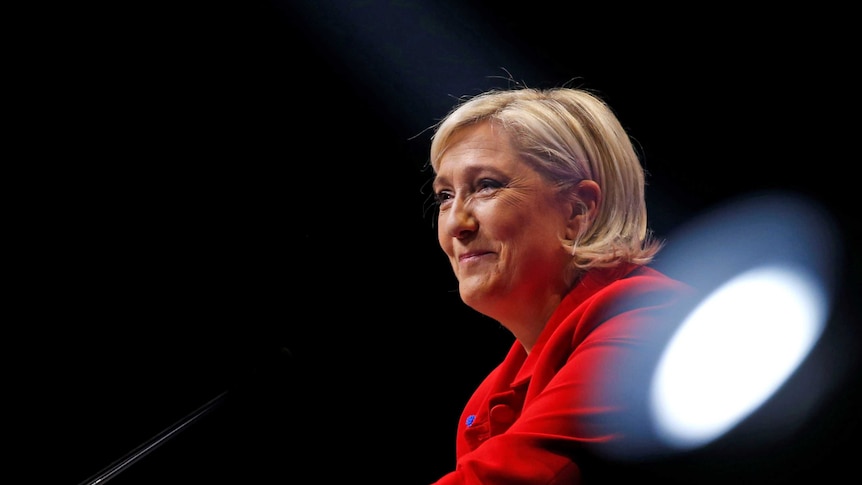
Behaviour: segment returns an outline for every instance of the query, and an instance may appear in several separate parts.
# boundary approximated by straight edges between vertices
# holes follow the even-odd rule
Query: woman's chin
[[[480,285],[473,285],[462,282],[459,286],[459,291],[462,301],[468,306],[481,313],[488,314],[496,306],[503,296],[500,291],[494,288],[485,281]]]

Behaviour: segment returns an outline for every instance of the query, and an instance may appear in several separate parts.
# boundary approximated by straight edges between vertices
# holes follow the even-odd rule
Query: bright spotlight
[[[659,436],[669,445],[676,448],[693,448],[712,441],[731,429],[767,400],[796,369],[819,338],[825,323],[826,299],[819,282],[803,269],[790,266],[770,265],[747,270],[721,286],[700,303],[681,325],[666,347],[655,372],[651,388],[651,411]]]
[[[621,417],[624,439],[602,445],[598,451],[617,459],[643,461],[660,460],[704,448],[722,438],[722,447],[737,440],[742,429],[746,447],[764,449],[787,431],[788,422],[779,418],[792,415],[793,425],[812,419],[817,398],[816,389],[793,382],[803,365],[827,366],[831,363],[810,360],[812,350],[820,343],[830,318],[834,281],[842,252],[833,220],[820,206],[807,199],[787,194],[758,194],[729,203],[701,216],[667,237],[667,245],[655,262],[655,268],[694,287],[695,296],[668,318],[667,328],[645,330],[645,341],[652,342],[622,373],[617,372],[606,390],[626,400],[630,412]],[[842,376],[827,370],[828,379],[840,380]],[[745,433],[746,426],[754,426],[756,433]],[[829,387],[821,378],[818,386]]]

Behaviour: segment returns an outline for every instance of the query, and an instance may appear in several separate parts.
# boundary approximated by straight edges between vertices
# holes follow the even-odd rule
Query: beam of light
[[[275,0],[274,4],[289,18],[299,22],[312,33],[320,56],[328,59],[344,76],[343,87],[359,89],[365,98],[374,99],[374,106],[378,111],[389,110],[399,129],[404,129],[412,136],[425,131],[434,119],[450,109],[455,98],[483,90],[489,85],[500,86],[508,83],[498,78],[511,71],[519,81],[524,72],[533,73],[542,70],[533,58],[508,49],[497,31],[498,27],[488,19],[484,12],[469,3],[454,1],[428,2],[323,2],[311,0]],[[289,66],[292,60],[287,57],[282,61]]]

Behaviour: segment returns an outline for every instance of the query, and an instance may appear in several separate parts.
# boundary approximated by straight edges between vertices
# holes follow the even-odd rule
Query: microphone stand
[[[224,391],[194,411],[145,442],[95,475],[78,485],[102,485],[144,457],[206,415],[224,401],[228,391]]]
[[[285,347],[279,347],[273,355],[265,354],[258,360],[257,365],[252,367],[251,371],[241,377],[224,391],[186,416],[156,435],[90,478],[78,485],[102,485],[153,451],[208,414],[223,403],[231,390],[235,387],[234,391],[241,392],[254,385],[254,378],[259,379],[268,376],[273,372],[283,371],[287,361],[293,358],[289,349]]]

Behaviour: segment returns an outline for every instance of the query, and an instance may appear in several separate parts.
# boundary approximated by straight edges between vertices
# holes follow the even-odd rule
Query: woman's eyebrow
[[[435,176],[433,180],[432,181],[431,186],[435,191],[441,186],[446,185],[448,184],[448,180],[443,176]]]

